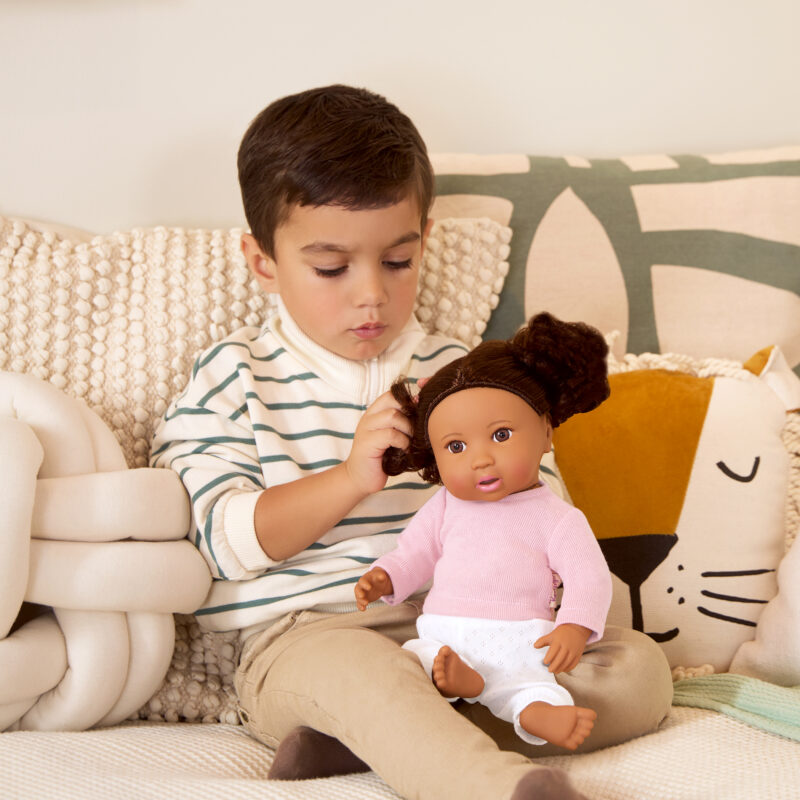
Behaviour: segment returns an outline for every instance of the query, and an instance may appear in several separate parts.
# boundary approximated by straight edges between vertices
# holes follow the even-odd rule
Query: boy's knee
[[[602,641],[590,648],[585,657],[588,664],[596,668],[593,672],[595,678],[602,678],[601,683],[607,684],[605,694],[614,696],[614,703],[625,703],[626,714],[638,735],[654,730],[668,713],[672,702],[673,685],[670,667],[663,650],[655,641],[645,634],[631,629],[609,626]]]

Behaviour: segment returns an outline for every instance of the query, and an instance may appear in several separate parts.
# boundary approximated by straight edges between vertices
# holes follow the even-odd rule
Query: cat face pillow
[[[785,517],[790,461],[782,436],[788,409],[800,404],[800,382],[785,364],[778,350],[769,350],[753,362],[760,376],[741,370],[728,370],[737,374],[700,375],[657,369],[637,369],[610,375],[611,397],[595,411],[573,417],[554,431],[554,451],[557,468],[571,501],[587,515],[614,577],[614,596],[608,622],[644,631],[662,646],[672,667],[711,664],[716,671],[726,671],[739,645],[753,638],[761,609],[776,594],[776,570],[787,545]]]

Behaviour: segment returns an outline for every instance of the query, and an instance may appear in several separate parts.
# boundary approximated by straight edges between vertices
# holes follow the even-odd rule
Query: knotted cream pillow
[[[77,730],[119,722],[134,713],[159,688],[169,665],[174,646],[173,612],[191,612],[202,603],[210,584],[210,574],[202,557],[184,537],[189,521],[188,499],[176,475],[166,470],[149,469],[129,470],[114,435],[85,404],[36,377],[0,371],[0,503],[5,525],[0,545],[0,729]]]

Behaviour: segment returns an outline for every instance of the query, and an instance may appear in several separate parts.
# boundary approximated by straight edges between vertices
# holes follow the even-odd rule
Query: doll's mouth
[[[499,488],[502,482],[500,478],[494,477],[487,477],[477,483],[476,487],[479,491],[486,492],[490,492]]]

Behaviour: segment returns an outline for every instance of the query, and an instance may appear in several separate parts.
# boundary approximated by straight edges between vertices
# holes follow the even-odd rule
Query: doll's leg
[[[294,627],[261,651],[246,648],[236,683],[246,727],[258,738],[273,746],[301,724],[339,740],[385,779],[401,796],[437,800],[443,797],[513,800],[553,797],[576,799],[582,797],[571,789],[562,771],[536,766],[519,754],[500,751],[493,741],[452,709],[424,674],[415,656],[402,650],[397,643],[375,631],[352,624],[357,615],[342,614]]]
[[[575,751],[586,752],[617,744],[654,731],[668,714],[672,698],[672,682],[669,666],[659,646],[644,634],[628,629],[608,626],[602,641],[588,645],[579,665],[571,672],[558,674],[555,680],[571,694],[576,705],[594,710],[598,714],[591,734]],[[531,746],[517,736],[512,725],[496,718],[482,705],[461,704],[459,711],[488,733],[504,749],[514,749],[530,757],[563,754],[563,750],[553,745]]]
[[[542,701],[534,701],[525,706],[517,718],[519,727],[529,735],[546,742],[574,751],[591,733],[597,714],[592,709],[571,705],[555,705]]]
[[[459,643],[458,623],[451,619],[435,615],[422,615],[417,622],[419,638],[410,639],[403,644],[403,648],[413,652],[419,659],[423,668],[443,696],[451,701],[460,698],[475,698],[484,690],[484,678],[466,659],[461,657],[457,651]]]
[[[492,676],[478,701],[489,709],[499,719],[511,722],[518,737],[529,744],[539,746],[549,743],[570,750],[575,750],[591,733],[597,715],[594,710],[574,704],[568,692],[557,684],[553,676],[548,673],[536,679],[535,670],[530,669],[525,673],[521,672],[504,676]]]
[[[433,662],[432,669],[432,678],[434,683],[445,698],[463,698],[467,699],[476,698],[485,689],[485,682],[481,674],[473,668],[454,651],[448,646],[444,644],[438,652]]]
[[[513,723],[516,734],[524,741],[534,745],[552,744],[573,750],[585,740],[591,731],[597,715],[592,709],[575,705],[569,692],[557,683],[555,677],[543,663],[544,652],[532,647],[532,643],[553,629],[553,623],[546,620],[525,620],[516,622],[484,622],[484,626],[493,626],[488,637],[484,631],[475,640],[476,652],[469,652],[472,657],[486,664],[486,687],[477,700],[499,718]]]

